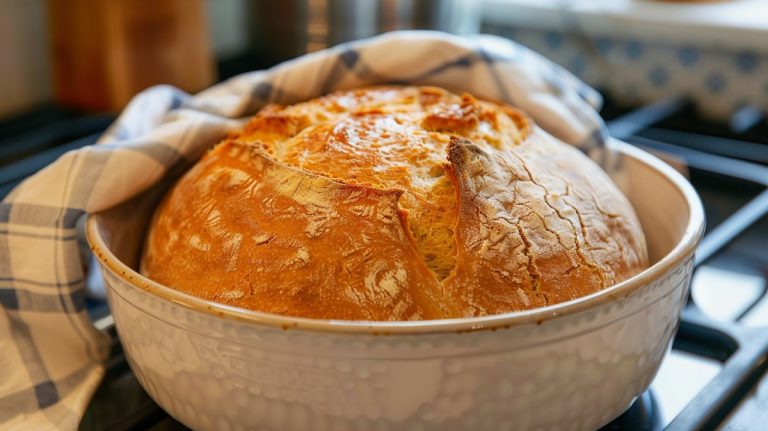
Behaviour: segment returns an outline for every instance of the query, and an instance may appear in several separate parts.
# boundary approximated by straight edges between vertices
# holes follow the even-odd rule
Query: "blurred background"
[[[726,119],[732,112],[746,109],[754,116],[768,108],[768,3],[763,0],[697,1],[585,0],[155,0],[150,3],[132,0],[0,0],[0,118],[6,118],[48,104],[90,111],[117,111],[138,91],[157,83],[168,83],[193,92],[238,73],[264,68],[295,56],[339,43],[397,29],[412,28],[436,29],[460,34],[493,33],[514,39],[544,54],[623,104],[639,104],[675,94],[687,95],[706,116]]]
[[[518,41],[558,63],[599,90],[606,100],[601,113],[612,136],[661,156],[688,177],[704,201],[708,232],[698,251],[689,304],[671,349],[651,387],[624,415],[606,428],[612,430],[705,429],[764,430],[768,421],[768,257],[768,127],[768,0],[673,1],[625,0],[0,0],[0,197],[65,152],[94,143],[132,96],[151,85],[170,84],[193,93],[239,73],[266,68],[285,60],[339,43],[398,29],[435,29],[463,35],[490,33]],[[103,298],[88,297],[88,309],[97,325],[112,336],[113,348],[106,379],[94,398],[80,429],[183,429],[145,394],[128,367]]]

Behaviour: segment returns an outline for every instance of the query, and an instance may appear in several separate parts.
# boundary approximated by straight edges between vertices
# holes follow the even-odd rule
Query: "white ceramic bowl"
[[[629,280],[592,295],[545,308],[478,318],[415,322],[379,323],[302,319],[243,310],[192,297],[150,281],[135,271],[148,218],[163,189],[162,185],[125,205],[88,218],[88,239],[101,264],[114,319],[130,365],[147,392],[176,419],[193,429],[240,430],[347,430],[434,429],[511,430],[533,429],[582,430],[598,428],[622,413],[651,382],[669,346],[687,295],[695,247],[703,232],[703,211],[696,193],[683,177],[659,160],[628,145],[616,142],[624,167],[622,178],[615,179],[634,205],[647,236],[652,267]]]

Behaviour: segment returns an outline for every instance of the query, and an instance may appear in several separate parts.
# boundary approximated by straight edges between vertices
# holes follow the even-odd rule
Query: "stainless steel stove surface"
[[[708,225],[707,234],[699,249],[690,300],[672,347],[650,389],[639,397],[628,411],[603,429],[610,430],[702,430],[709,429],[754,430],[768,429],[768,278],[768,143],[768,126],[763,118],[753,115],[735,116],[731,125],[711,123],[699,118],[683,100],[669,99],[650,106],[629,110],[609,104],[603,112],[612,135],[661,155],[674,163],[683,167],[704,201]],[[47,108],[36,113],[0,124],[0,138],[9,143],[0,148],[0,198],[17,183],[67,150],[92,143],[111,120],[108,116],[86,117],[52,108]],[[106,378],[96,394],[81,424],[81,430],[120,430],[137,429],[170,430],[184,429],[153,402],[141,388],[128,367],[104,303],[98,300],[89,300],[89,312],[112,335],[113,347]]]

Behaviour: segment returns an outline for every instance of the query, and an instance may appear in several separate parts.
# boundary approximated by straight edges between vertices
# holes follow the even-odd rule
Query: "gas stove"
[[[613,136],[657,154],[684,172],[702,197],[707,217],[708,231],[698,250],[690,297],[672,347],[650,389],[641,395],[625,413],[603,429],[610,430],[704,430],[709,429],[760,430],[768,424],[768,277],[768,199],[768,126],[764,118],[748,110],[736,112],[730,124],[709,122],[699,117],[685,100],[671,98],[641,108],[627,109],[609,101],[602,113]],[[0,137],[5,143],[0,149],[0,198],[25,177],[35,172],[68,150],[94,143],[113,118],[108,115],[86,116],[52,107],[0,123]],[[106,304],[100,298],[90,298],[87,304],[95,324],[111,336],[112,348],[106,375],[81,423],[81,430],[127,430],[134,429],[173,430],[185,428],[166,413],[143,391],[126,362]]]
[[[656,154],[683,169],[704,201],[708,230],[698,249],[690,296],[671,350],[650,388],[623,417],[606,428],[611,429],[649,429],[694,430],[716,429],[749,430],[764,429],[768,420],[768,330],[768,297],[768,253],[764,250],[768,235],[768,134],[764,118],[746,111],[737,112],[728,125],[710,122],[698,117],[684,100],[672,98],[638,109],[623,111],[608,103],[604,113],[612,135]],[[637,408],[644,412],[645,422],[621,422]]]

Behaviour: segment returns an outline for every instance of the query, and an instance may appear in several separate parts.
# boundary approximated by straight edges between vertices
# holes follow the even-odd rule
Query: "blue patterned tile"
[[[739,70],[745,73],[750,73],[757,67],[759,60],[756,54],[752,52],[741,52],[735,56],[735,64]]]
[[[692,47],[683,47],[678,50],[677,56],[680,62],[683,66],[688,67],[695,65],[699,60],[701,56],[701,53],[699,49]]]
[[[727,81],[723,75],[719,73],[716,72],[709,74],[705,81],[706,87],[713,93],[717,94],[721,92],[727,87]]]
[[[599,54],[604,55],[608,54],[612,50],[614,45],[613,40],[608,37],[601,36],[594,39],[594,45]]]
[[[547,32],[544,36],[544,41],[549,48],[554,50],[558,49],[562,46],[564,41],[564,37],[562,33],[556,32]]]
[[[625,53],[628,58],[635,60],[643,56],[645,50],[645,46],[637,40],[631,40],[626,43],[625,49]]]
[[[655,87],[659,88],[663,87],[668,83],[669,79],[669,75],[668,71],[664,68],[660,66],[656,66],[648,71],[648,79]]]

